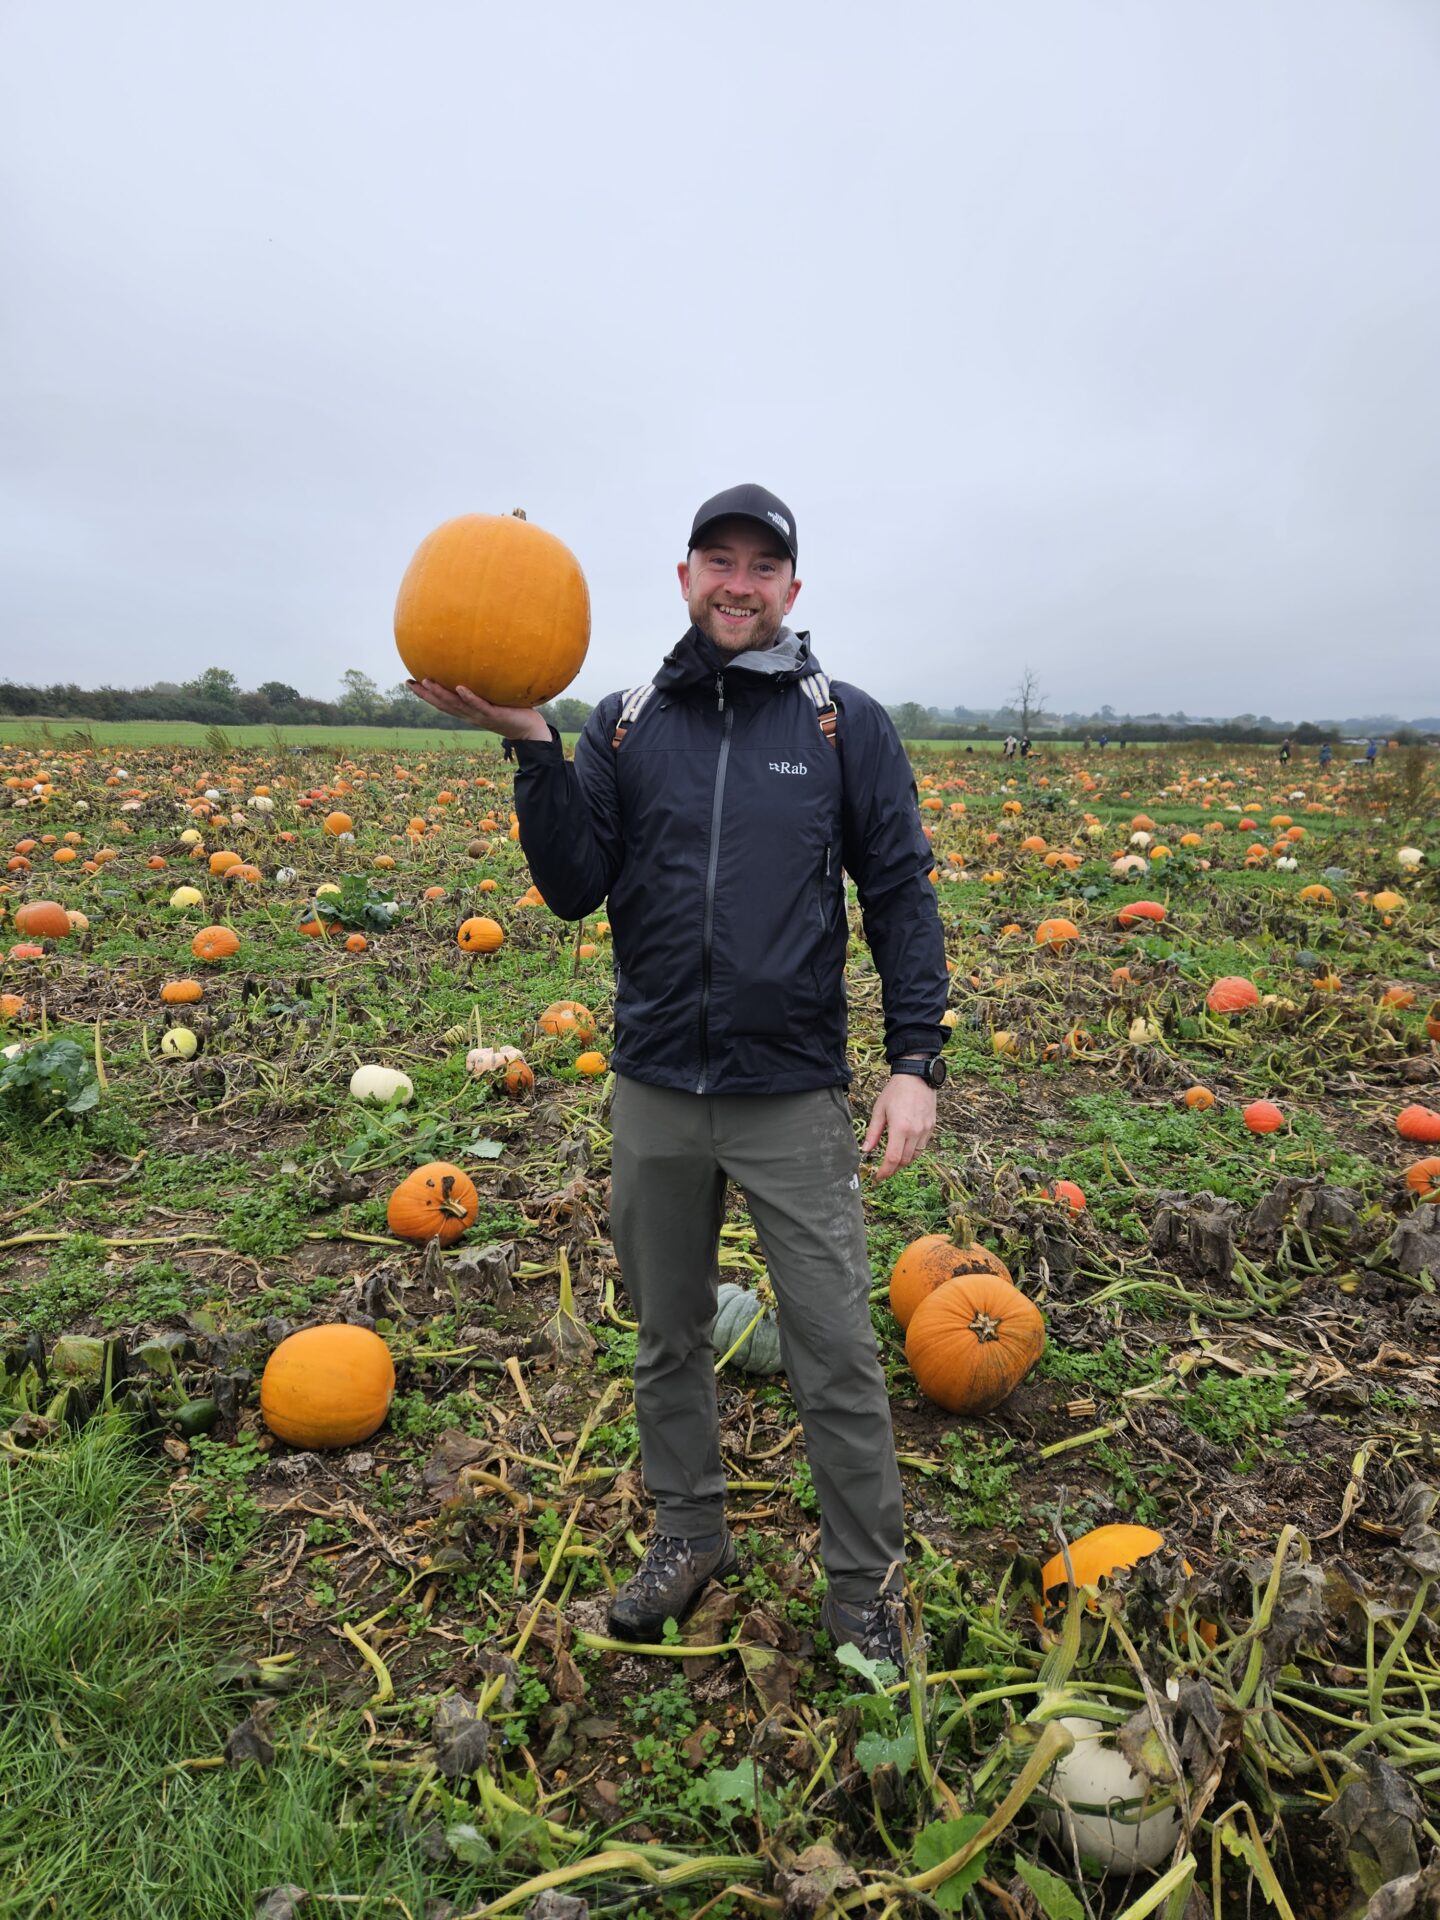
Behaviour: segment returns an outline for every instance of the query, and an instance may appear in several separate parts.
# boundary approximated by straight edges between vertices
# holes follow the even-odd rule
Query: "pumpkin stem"
[[[984,1310],[979,1310],[971,1321],[969,1329],[980,1343],[984,1343],[997,1340],[999,1336],[1000,1322]]]
[[[512,516],[523,521],[527,519],[527,515],[524,509],[517,508],[512,511]]]

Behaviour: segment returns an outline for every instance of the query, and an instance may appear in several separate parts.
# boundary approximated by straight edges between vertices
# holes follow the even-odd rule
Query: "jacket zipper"
[[[827,844],[825,848],[823,873],[818,893],[818,908],[820,925],[822,933],[828,931],[826,911],[826,892],[831,873],[831,847]]]
[[[702,989],[700,1015],[700,1073],[696,1088],[696,1094],[703,1094],[708,1077],[708,1015],[710,998],[715,886],[720,842],[719,836],[730,739],[734,710],[726,707],[723,673],[716,672],[717,709],[723,716],[723,728],[712,799],[710,838],[705,887],[702,951]]]

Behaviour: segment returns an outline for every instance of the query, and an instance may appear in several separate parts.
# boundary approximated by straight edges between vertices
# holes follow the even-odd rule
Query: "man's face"
[[[728,518],[704,530],[703,539],[677,570],[692,622],[721,650],[732,653],[766,649],[773,645],[801,587],[788,552],[756,521]]]

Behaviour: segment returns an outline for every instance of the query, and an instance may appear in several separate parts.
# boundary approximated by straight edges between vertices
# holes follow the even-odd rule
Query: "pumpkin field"
[[[653,1647],[608,1638],[605,1601],[641,1556],[649,1523],[631,1395],[636,1328],[607,1234],[612,954],[604,916],[571,926],[550,915],[525,866],[498,741],[477,733],[417,744],[65,744],[0,744],[0,1917],[135,1920],[628,1915],[1116,1920],[1359,1915],[1380,1885],[1420,1871],[1440,1836],[1440,792],[1423,748],[1323,771],[1255,748],[1051,749],[1019,768],[940,744],[911,749],[951,971],[947,1065],[934,1150],[886,1182],[865,1179],[873,1303],[907,1498],[911,1632],[926,1643],[907,1680],[830,1645],[819,1624],[818,1507],[774,1338],[763,1254],[737,1192],[723,1228],[716,1368],[739,1577]],[[858,1129],[885,1080],[880,994],[852,896],[850,1096]]]

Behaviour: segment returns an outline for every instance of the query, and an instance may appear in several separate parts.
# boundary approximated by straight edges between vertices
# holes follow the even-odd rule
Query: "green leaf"
[[[884,1676],[895,1674],[890,1662],[875,1662],[853,1645],[846,1643],[837,1648],[835,1657],[839,1665],[849,1668],[863,1676],[875,1690],[881,1691],[886,1683]]]
[[[1038,1903],[1045,1920],[1084,1920],[1084,1909],[1068,1883],[1049,1871],[1022,1857],[1017,1857],[1014,1863],[1016,1873],[1024,1882]]]
[[[985,1824],[985,1817],[976,1812],[954,1819],[930,1824],[917,1836],[913,1851],[913,1862],[918,1871],[925,1872],[935,1867],[974,1838]],[[962,1868],[953,1873],[933,1889],[930,1896],[936,1906],[943,1910],[952,1911],[960,1909],[965,1894],[983,1873],[988,1850],[983,1849]]]
[[[480,1865],[492,1860],[494,1851],[490,1843],[475,1825],[468,1823],[457,1823],[447,1828],[445,1835],[446,1843],[457,1859],[467,1865]]]
[[[881,1765],[892,1763],[903,1777],[916,1762],[916,1744],[914,1726],[908,1723],[893,1737],[878,1733],[865,1734],[855,1745],[855,1758],[868,1775]]]

